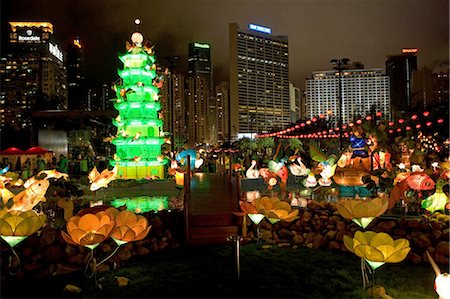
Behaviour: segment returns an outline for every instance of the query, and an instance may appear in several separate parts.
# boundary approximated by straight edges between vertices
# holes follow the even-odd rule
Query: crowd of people
[[[69,159],[65,155],[61,154],[58,161],[55,155],[49,160],[44,159],[41,155],[37,155],[35,159],[28,157],[23,163],[20,155],[14,164],[10,161],[8,157],[4,157],[0,165],[0,170],[12,171],[18,173],[23,180],[26,180],[31,177],[39,173],[40,171],[48,169],[55,169],[61,172],[65,173],[69,173]]]

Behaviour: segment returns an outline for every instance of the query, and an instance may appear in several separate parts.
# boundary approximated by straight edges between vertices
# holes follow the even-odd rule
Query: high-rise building
[[[188,113],[187,117],[188,137],[188,141],[191,146],[201,143],[209,143],[211,139],[214,140],[215,130],[211,130],[211,126],[215,127],[208,118],[212,96],[212,75],[210,45],[206,43],[195,42],[189,44],[188,60],[187,99]]]
[[[225,142],[230,140],[229,115],[229,82],[223,80],[216,88],[217,114],[217,141],[219,145]]]
[[[341,72],[342,110],[342,119],[344,123],[351,121],[356,116],[364,116],[374,111],[381,111],[384,119],[390,119],[390,105],[389,78],[382,74],[382,69],[357,69],[355,70],[345,70]],[[315,116],[326,115],[333,121],[338,124],[339,106],[338,96],[339,92],[339,73],[334,69],[329,71],[323,71],[313,72],[311,78],[306,80],[306,103],[307,107],[306,116],[311,118]]]
[[[68,108],[71,110],[86,109],[87,104],[86,99],[87,96],[85,82],[85,64],[84,51],[83,47],[79,38],[76,38],[68,45],[66,59],[67,70],[68,90]]]
[[[4,139],[9,135],[8,131],[26,130],[30,132],[30,139],[29,144],[34,145],[35,134],[32,121],[32,111],[41,110],[67,110],[67,74],[64,62],[64,56],[54,39],[53,32],[53,25],[48,22],[9,22],[9,40],[3,48],[0,64],[0,126],[2,130],[2,144],[8,144]]]
[[[186,121],[187,114],[186,112],[185,89],[185,79],[184,75],[177,72],[178,71],[173,71],[172,75],[166,76],[166,80],[160,91],[161,113],[164,121],[163,128],[164,132],[169,132],[173,134],[173,140],[177,147],[183,146],[186,141],[187,130]],[[171,131],[170,125],[171,121],[170,108],[170,101],[173,101],[173,109],[174,127]],[[171,92],[173,94],[172,99],[170,94]]]
[[[231,108],[230,113],[232,132],[232,140],[261,133],[267,132],[275,128],[285,127],[290,124],[289,68],[288,45],[288,36],[275,36],[271,34],[271,29],[250,23],[249,29],[242,29],[235,23],[229,24],[230,46],[230,94]]]
[[[391,103],[392,111],[394,118],[398,118],[403,114],[411,109],[412,99],[412,73],[417,70],[417,54],[418,50],[415,48],[404,48],[401,55],[390,55],[386,61],[386,73],[389,78]]]
[[[430,109],[433,104],[441,103],[445,100],[448,101],[448,88],[449,84],[448,79],[448,74],[443,72],[437,73],[433,73],[432,69],[425,66],[420,69],[413,72],[412,77],[412,101],[411,106],[414,110],[419,109]]]
[[[295,123],[300,117],[300,89],[296,87],[291,83],[289,83],[290,104],[290,119],[291,123]]]

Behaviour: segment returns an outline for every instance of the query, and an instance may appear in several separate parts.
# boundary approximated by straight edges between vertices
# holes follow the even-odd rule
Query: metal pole
[[[339,78],[338,78],[339,100],[339,121],[338,125],[339,131],[339,151],[343,150],[342,149],[342,131],[341,133],[342,127],[342,101],[341,78],[341,66],[342,64],[340,60],[338,63],[338,74]]]
[[[235,235],[231,235],[233,236],[228,236],[227,239],[229,241],[233,241],[235,246],[234,247],[235,266],[237,282],[239,285],[240,281],[240,241],[244,240],[243,239],[241,236]]]
[[[190,165],[190,155],[187,155],[187,170],[186,174],[184,178],[185,181],[184,186],[185,190],[184,195],[184,204],[183,202],[184,207],[184,211],[185,231],[184,229],[185,236],[185,240],[188,241],[190,240],[189,221],[189,205],[191,194],[191,179],[190,174],[191,176]]]

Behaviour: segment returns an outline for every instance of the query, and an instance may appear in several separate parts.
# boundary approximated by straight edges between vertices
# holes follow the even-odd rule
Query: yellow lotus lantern
[[[127,210],[121,211],[111,209],[115,215],[115,226],[110,235],[112,238],[119,246],[126,243],[134,241],[142,240],[148,234],[151,227],[148,222],[148,221],[144,216],[138,215],[132,212]]]
[[[389,201],[387,196],[383,196],[372,199],[365,200],[351,199],[339,199],[336,203],[332,203],[337,209],[340,215],[346,219],[350,219],[361,227],[365,228],[377,217],[383,214],[387,210]]]
[[[10,246],[12,248],[21,242],[29,236],[35,233],[42,227],[45,222],[47,218],[45,214],[39,214],[35,211],[31,210],[23,212],[19,211],[10,211],[0,210],[0,232],[1,238],[5,240]]]
[[[63,231],[61,232],[64,240],[68,243],[74,245],[79,245],[87,247],[92,250],[108,237],[115,225],[114,216],[110,211],[106,210],[107,211],[99,211],[95,213],[90,213],[82,214],[82,216],[77,215],[70,218],[66,225],[67,229],[67,233]]]
[[[298,217],[299,210],[293,210],[290,204],[282,201],[275,197],[267,197],[267,196],[256,200],[255,203],[256,210],[261,214],[264,214],[267,219],[273,224],[282,220],[284,221],[291,222]]]
[[[383,232],[378,233],[371,231],[362,232],[358,231],[354,234],[354,239],[344,234],[344,244],[347,249],[366,261],[372,268],[374,270],[386,263],[397,263],[403,261],[410,251],[409,242],[407,239],[400,238],[402,239],[393,240],[391,236]]]

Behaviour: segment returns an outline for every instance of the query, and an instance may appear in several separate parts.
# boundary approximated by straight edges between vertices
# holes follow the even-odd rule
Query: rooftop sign
[[[194,42],[194,46],[198,48],[208,48],[209,50],[210,46],[209,44],[195,43]]]
[[[257,31],[268,34],[271,34],[271,29],[266,27],[261,26],[254,24],[249,24],[249,29],[252,30]]]
[[[54,55],[58,60],[63,61],[63,54],[58,47],[58,45],[54,45],[51,43],[49,43],[49,49],[50,53]]]
[[[403,48],[402,50],[402,54],[416,54],[418,51],[418,49],[416,48]]]

